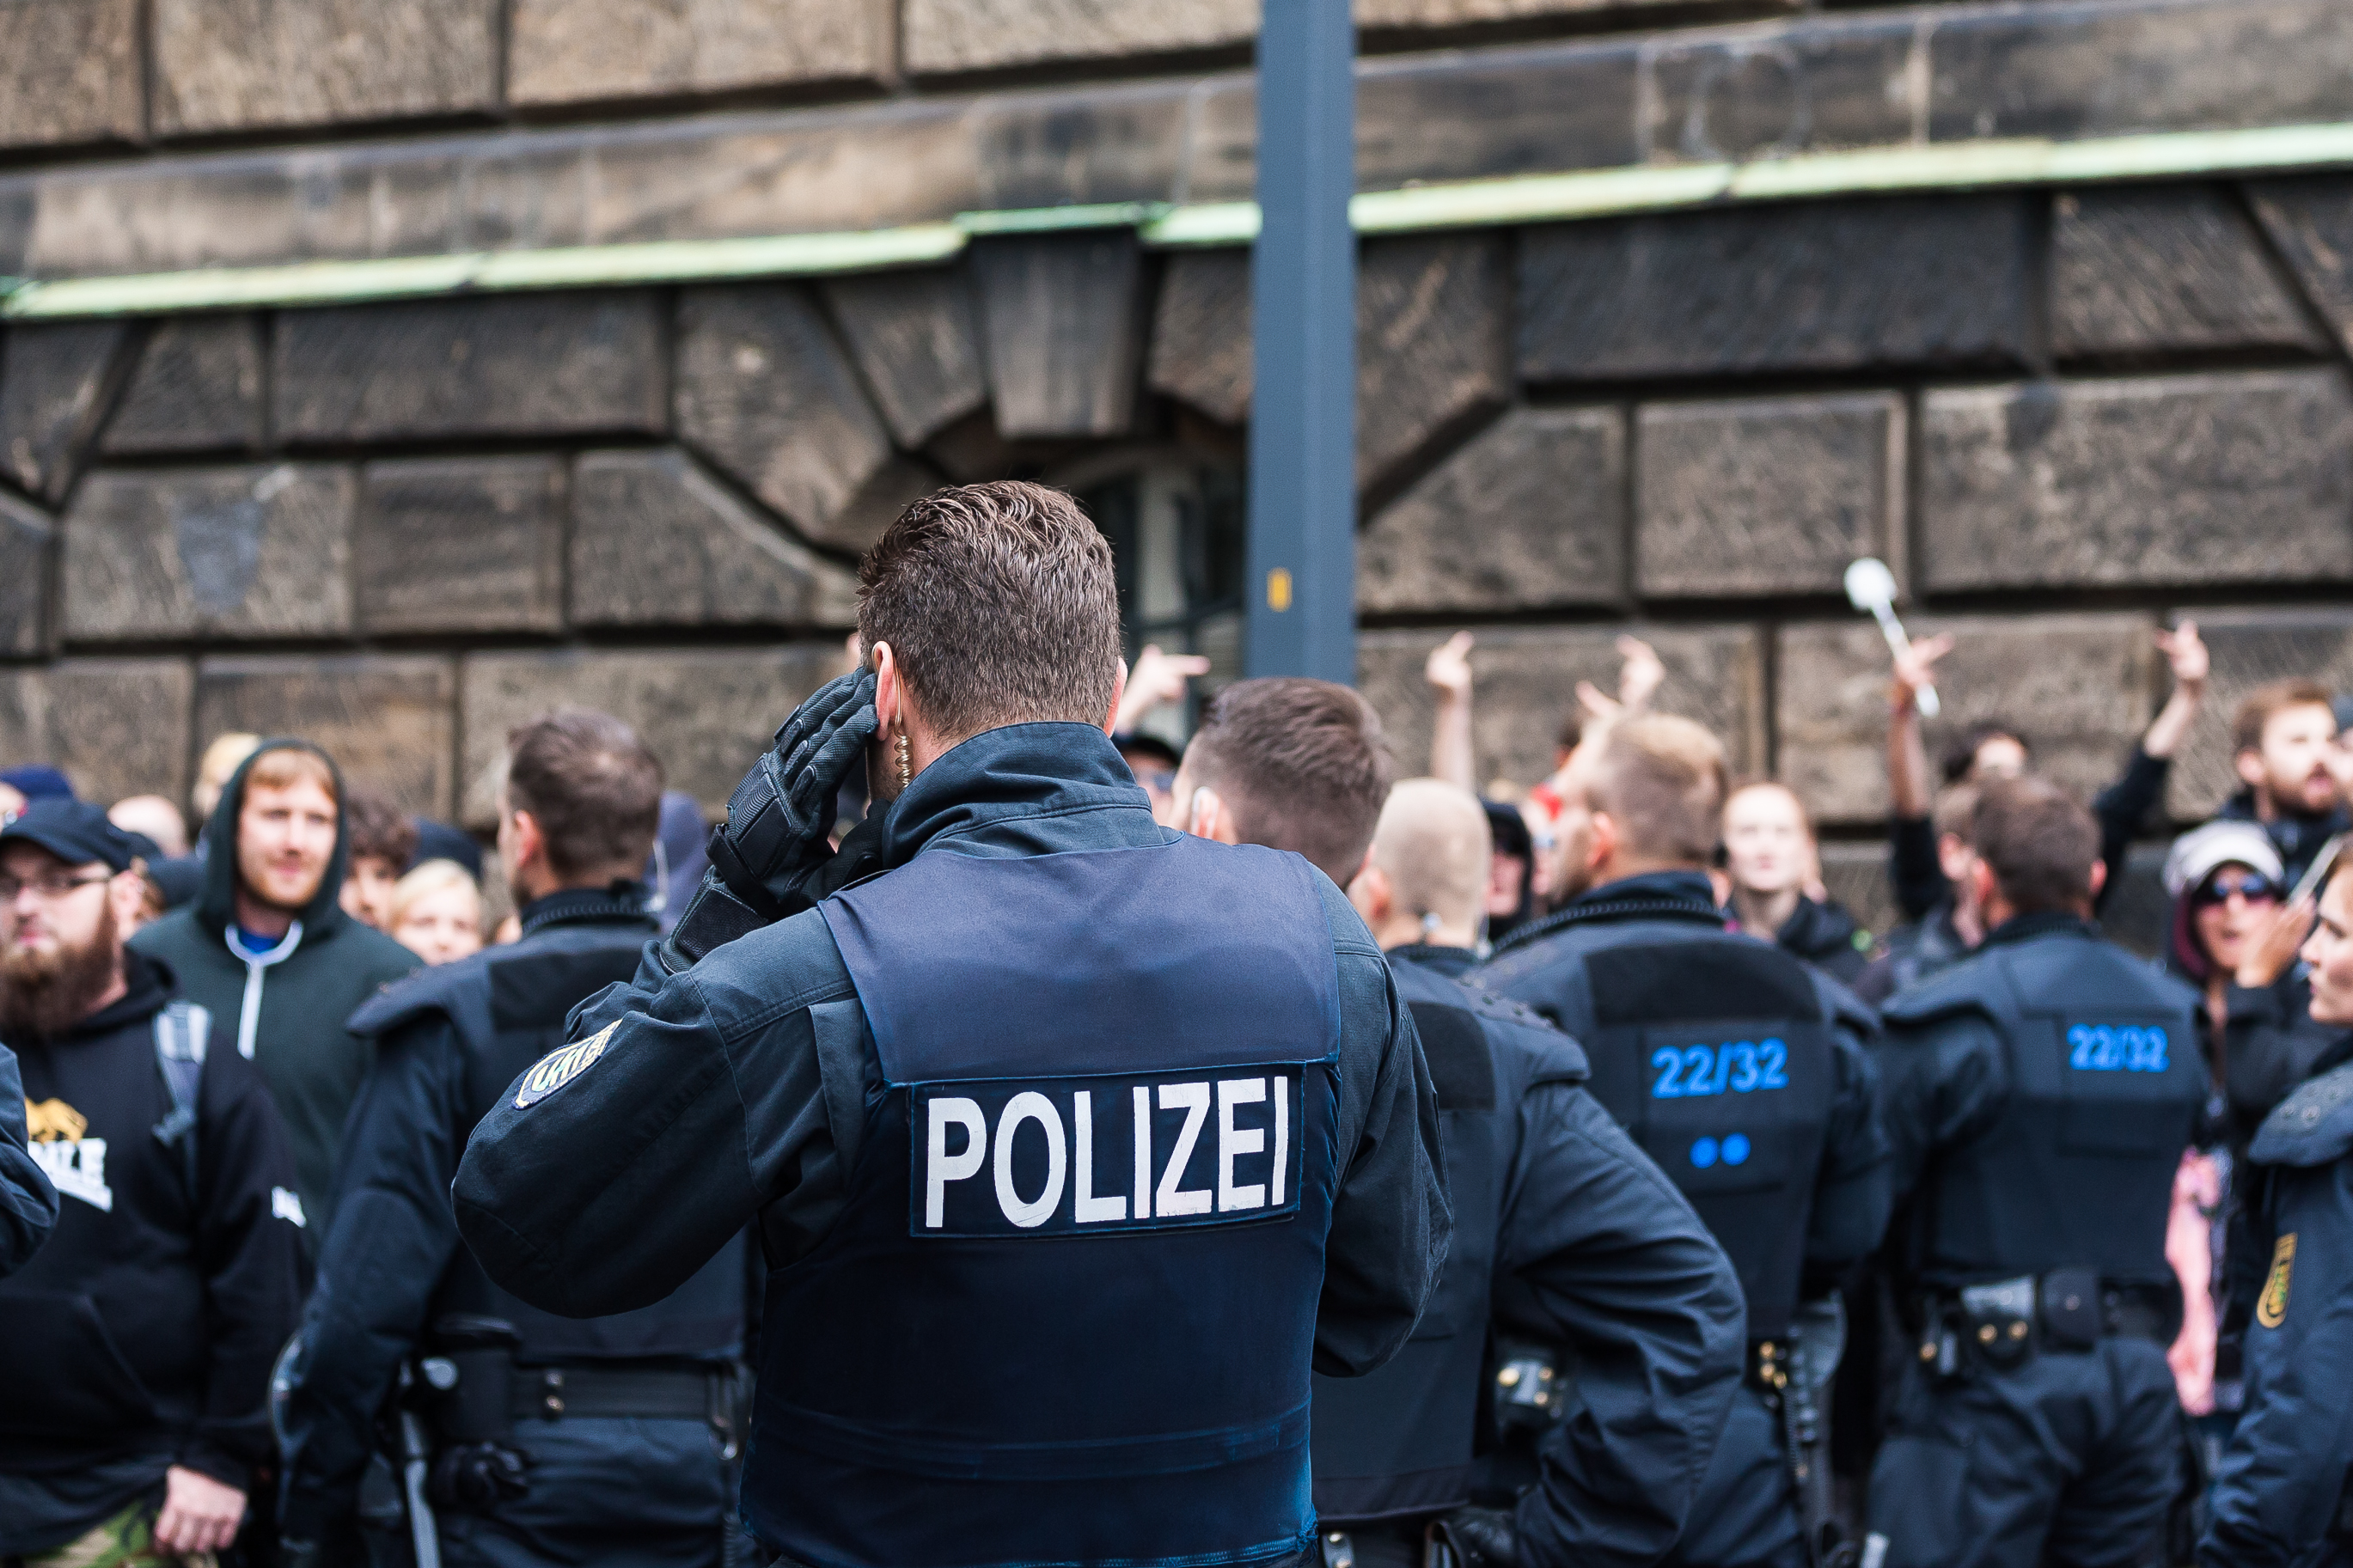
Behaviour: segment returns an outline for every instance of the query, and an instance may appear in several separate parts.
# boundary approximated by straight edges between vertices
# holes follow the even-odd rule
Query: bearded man
[[[330,1219],[343,1129],[373,1058],[368,1043],[344,1027],[345,1020],[385,984],[420,967],[416,954],[345,912],[339,903],[352,853],[347,789],[327,754],[300,740],[264,741],[231,776],[206,824],[205,888],[198,900],[139,930],[132,945],[174,970],[187,999],[210,1010],[227,1047],[258,1065],[283,1121],[296,1163],[295,1191],[311,1225],[306,1239],[315,1247]]]
[[[0,1287],[0,1556],[34,1568],[133,1559],[206,1563],[237,1536],[257,1468],[270,1456],[267,1395],[270,1361],[297,1321],[301,1297],[301,1211],[284,1132],[259,1073],[201,1009],[176,999],[171,971],[123,944],[143,891],[132,841],[93,804],[43,799],[0,831],[0,1032],[20,1058],[30,1152],[60,1197],[61,1212],[46,1247]]]

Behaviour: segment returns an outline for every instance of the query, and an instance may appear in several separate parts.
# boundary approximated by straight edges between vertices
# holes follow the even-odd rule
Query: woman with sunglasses
[[[2196,1148],[2186,1151],[2177,1180],[2168,1253],[2183,1282],[2185,1323],[2169,1354],[2185,1408],[2219,1441],[2234,1420],[2241,1398],[2237,1344],[2220,1341],[2216,1315],[2224,1275],[2222,1251],[2234,1175],[2257,1127],[2337,1036],[2309,1020],[2309,989],[2295,968],[2295,951],[2311,922],[2309,904],[2289,910],[2284,866],[2266,835],[2254,824],[2218,820],[2184,835],[2171,847],[2162,873],[2174,901],[2162,965],[2200,991],[2200,1048],[2211,1075],[2207,1109]]]

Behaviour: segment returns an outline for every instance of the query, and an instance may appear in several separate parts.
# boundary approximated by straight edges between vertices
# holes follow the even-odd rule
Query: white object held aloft
[[[1862,557],[1851,563],[1844,575],[1844,588],[1854,609],[1873,615],[1893,654],[1901,657],[1910,652],[1910,641],[1894,608],[1898,588],[1891,570],[1878,558]],[[1915,700],[1920,714],[1926,718],[1936,718],[1941,710],[1934,685],[1924,684],[1917,689]]]

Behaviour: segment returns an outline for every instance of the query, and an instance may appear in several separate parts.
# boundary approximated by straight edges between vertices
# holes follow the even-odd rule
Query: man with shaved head
[[[1492,849],[1483,807],[1467,790],[1433,779],[1406,780],[1382,796],[1389,766],[1377,718],[1356,692],[1325,682],[1278,679],[1242,682],[1220,694],[1188,751],[1175,798],[1198,834],[1297,851],[1341,882],[1386,955],[1435,1079],[1455,1224],[1452,1249],[1416,1333],[1391,1364],[1362,1379],[1316,1379],[1311,1442],[1318,1521],[1363,1566],[1418,1563],[1433,1524],[1468,1567],[1650,1562],[1676,1538],[1739,1374],[1741,1306],[1730,1265],[1689,1205],[1580,1086],[1588,1069],[1578,1046],[1528,1012],[1456,982],[1475,960]],[[1496,1349],[1513,1340],[1568,1348],[1578,1360],[1573,1386],[1543,1360]],[[1482,1385],[1493,1380],[1500,1430],[1481,1431]],[[1473,1466],[1500,1436],[1504,1454]]]

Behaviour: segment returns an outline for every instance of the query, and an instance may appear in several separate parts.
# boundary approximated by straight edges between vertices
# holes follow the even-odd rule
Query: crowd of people
[[[2328,1150],[2281,1120],[2353,1060],[2353,872],[2338,875],[2353,763],[2336,695],[2307,680],[2265,686],[2232,719],[2237,792],[2165,857],[2172,914],[2154,962],[2101,942],[2093,918],[2149,823],[2210,678],[2193,622],[2158,634],[2174,690],[2110,786],[2084,804],[2042,778],[2019,725],[1973,725],[1931,766],[1918,700],[1951,637],[1897,653],[1888,682],[1889,877],[1903,923],[1874,934],[1829,896],[1808,802],[1778,781],[1733,779],[1717,737],[1656,710],[1664,667],[1631,637],[1615,692],[1578,685],[1545,779],[1476,778],[1471,633],[1434,648],[1429,774],[1402,780],[1378,718],[1352,690],[1309,680],[1244,680],[1207,698],[1184,745],[1137,726],[1208,670],[1146,647],[1117,683],[1007,676],[929,622],[957,618],[921,572],[989,599],[1031,663],[1114,650],[1107,552],[1052,491],[981,485],[916,504],[867,561],[860,667],[794,715],[713,837],[634,731],[605,714],[562,709],[511,734],[491,849],[512,912],[490,923],[482,844],[452,825],[410,818],[304,740],[225,734],[206,748],[191,798],[85,802],[48,766],[0,770],[0,1564],[1003,1562],[1039,1507],[1094,1546],[1056,1562],[1832,1564],[2327,1562],[2353,1540],[2351,1215],[2329,1212]],[[896,1160],[901,1226],[982,1238],[1061,1228],[1061,1105],[1075,1115],[1076,1210],[1142,1247],[1168,1215],[1200,1214],[1187,1273],[1314,1274],[1312,1435],[1284,1410],[1184,1461],[1019,1459],[908,1434],[877,1413],[989,1407],[996,1384],[945,1370],[1022,1323],[965,1296],[974,1323],[865,1297],[844,1259],[904,1271],[870,1166]],[[1055,1001],[1047,1057],[1116,1031],[1153,1063],[1233,1072],[1201,1098],[1154,1196],[1149,1085],[1114,1084],[1107,1113],[1069,1078],[993,1101],[975,1083],[1012,1073],[987,1021]],[[1069,1390],[1036,1405],[1080,1426],[1110,1381],[1167,1407],[1121,1441],[1176,1450],[1247,1404],[1221,1375],[1093,1364],[1085,1326],[1063,1325]],[[1320,1534],[1284,1555],[1241,1521],[1282,1511],[1276,1456],[1305,1444]],[[1155,863],[1146,894],[1097,883],[1103,852],[1206,842],[1295,854]],[[1155,1017],[1169,977],[1225,977],[1207,1041]],[[1223,1213],[1290,1204],[1329,1223],[1313,1258]],[[1177,1331],[1280,1337],[1279,1309],[1241,1292]],[[1068,954],[1155,950],[1124,989],[1065,984]],[[877,936],[913,908],[973,913],[918,959]],[[1092,1196],[1092,1138],[1137,1142],[1134,1189]],[[1321,1012],[1241,972],[1269,954],[1322,980]],[[765,1455],[797,1454],[797,1479],[762,1492],[743,1476],[756,1407]],[[1229,1521],[1258,1554],[1175,1551],[1206,1518]],[[820,977],[771,998],[744,976],[752,952]],[[967,861],[1055,867],[1017,903]],[[997,1239],[944,1278],[976,1290],[1019,1246]],[[1216,1509],[1172,1475],[1244,1466]],[[1277,1025],[1335,1043],[1250,1056]],[[1057,933],[1041,958],[991,935],[1010,925]]]

